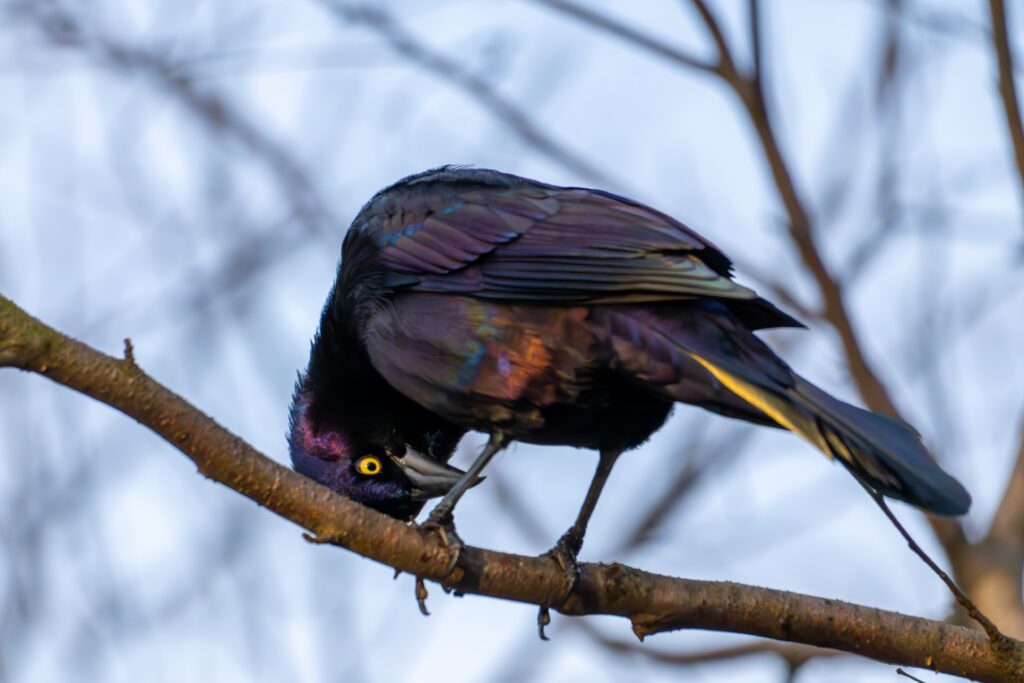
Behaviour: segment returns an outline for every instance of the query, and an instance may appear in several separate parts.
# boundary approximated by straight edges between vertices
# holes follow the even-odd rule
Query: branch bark
[[[982,681],[1012,681],[1024,678],[1024,645],[1014,641],[1011,650],[996,650],[981,631],[833,600],[726,582],[699,581],[662,576],[617,564],[583,563],[578,587],[563,606],[552,605],[562,591],[562,572],[550,559],[519,556],[467,546],[452,574],[444,575],[449,555],[437,538],[357,504],[267,458],[139,369],[127,343],[125,359],[112,358],[47,326],[0,295],[0,364],[39,374],[107,404],[143,424],[190,458],[201,474],[232,489],[309,531],[315,540],[343,547],[395,569],[441,583],[455,590],[538,605],[549,605],[568,615],[607,614],[629,618],[638,637],[687,627],[737,632],[851,652],[892,664],[927,668]]]

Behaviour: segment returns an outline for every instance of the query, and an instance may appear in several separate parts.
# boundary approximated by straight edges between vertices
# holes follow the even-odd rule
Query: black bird
[[[794,432],[840,463],[869,489],[937,514],[963,515],[972,501],[964,488],[933,462],[914,429],[899,420],[841,402],[799,376],[753,333],[762,328],[804,326],[731,278],[732,263],[717,247],[668,215],[632,200],[599,190],[555,186],[495,171],[448,166],[410,176],[376,194],[357,216],[345,238],[337,278],[327,300],[306,372],[299,377],[291,409],[290,451],[296,469],[352,499],[399,518],[412,519],[430,497],[446,496],[429,517],[434,526],[451,531],[451,509],[494,454],[512,440],[595,449],[601,453],[598,468],[576,521],[551,551],[571,580],[587,523],[616,457],[643,442],[663,424],[675,402],[694,404],[723,415]],[[466,474],[445,464],[466,430],[485,432],[491,440]]]

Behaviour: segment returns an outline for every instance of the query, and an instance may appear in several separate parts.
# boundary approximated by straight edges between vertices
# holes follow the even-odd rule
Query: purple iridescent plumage
[[[411,486],[397,478],[391,477],[360,478],[351,467],[354,456],[360,455],[346,432],[341,430],[317,430],[309,413],[310,397],[308,393],[297,390],[292,405],[290,417],[289,445],[292,460],[295,468],[323,484],[359,502],[374,507],[381,501],[396,505],[408,500]],[[421,504],[405,506],[414,507],[417,512]]]
[[[731,278],[731,261],[715,246],[675,219],[640,203],[599,190],[559,187],[489,170],[445,167],[407,178],[377,194],[361,211],[345,239],[342,260],[293,410],[292,453],[297,469],[352,497],[403,515],[400,470],[386,489],[373,489],[340,470],[362,452],[400,453],[408,448],[444,464],[464,431],[473,429],[526,442],[574,445],[612,453],[635,447],[661,426],[675,402],[691,403],[734,418],[792,430],[838,461],[872,489],[938,513],[962,514],[971,502],[966,491],[931,460],[913,429],[901,422],[837,401],[798,376],[753,333],[759,329],[802,325]]]

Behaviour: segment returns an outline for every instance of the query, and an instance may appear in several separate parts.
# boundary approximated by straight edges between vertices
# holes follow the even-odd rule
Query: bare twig
[[[158,53],[98,33],[80,24],[78,18],[55,3],[18,3],[13,14],[22,17],[32,24],[57,47],[78,49],[95,60],[118,70],[143,76],[193,113],[198,121],[216,132],[228,135],[262,162],[273,177],[277,179],[299,215],[314,225],[323,219],[327,212],[318,194],[315,184],[301,165],[284,147],[213,91],[201,87]]]
[[[426,534],[347,499],[267,458],[125,360],[109,357],[42,324],[0,296],[0,363],[42,375],[112,406],[150,428],[191,459],[203,475],[220,482],[308,530],[317,540],[338,545],[410,574],[442,583],[454,590],[540,605],[550,604],[562,591],[563,573],[552,561],[466,547],[454,571],[448,574],[449,553],[434,535]],[[1009,652],[989,646],[984,635],[974,630],[836,601],[724,582],[695,581],[655,575],[620,565],[583,563],[577,588],[560,610],[568,615],[607,614],[629,617],[638,637],[680,628],[702,628],[738,632],[848,651],[895,664],[930,668],[983,681],[1011,681],[1024,676],[1023,644],[1007,639],[1014,648]]]
[[[839,651],[798,644],[764,640],[753,641],[739,645],[688,652],[667,652],[663,650],[644,647],[636,643],[608,637],[595,627],[584,621],[579,621],[578,626],[602,646],[616,653],[640,656],[665,664],[685,666],[733,660],[742,658],[769,655],[774,655],[785,661],[791,670],[798,669],[812,659],[832,658],[849,654]]]
[[[737,430],[725,430],[725,436],[714,443],[709,443],[700,432],[692,436],[683,453],[678,456],[684,463],[667,487],[647,506],[645,511],[633,525],[616,548],[615,553],[622,554],[635,551],[645,543],[656,537],[658,531],[674,510],[685,503],[699,482],[703,481],[711,469],[737,457],[744,451],[754,434],[753,429]]]
[[[935,563],[932,559],[916,542],[899,521],[888,506],[881,494],[874,491],[864,482],[860,482],[865,489],[890,521],[904,538],[911,550],[921,558],[928,566],[943,582],[965,610],[984,630],[995,647],[1010,652],[1016,648],[1016,642],[1004,635],[986,615],[981,612],[970,598],[965,594],[951,577]]]
[[[524,112],[503,96],[488,82],[465,68],[461,63],[438,52],[419,42],[384,10],[377,5],[358,5],[338,4],[327,2],[326,6],[346,20],[369,28],[387,43],[393,50],[429,72],[464,91],[513,131],[527,144],[541,154],[586,179],[596,183],[621,187],[622,183],[616,181],[590,162],[565,147],[546,133]]]
[[[1014,62],[1009,38],[1007,14],[1003,0],[989,0],[992,46],[995,54],[999,76],[999,90],[1003,106],[1008,131],[1012,142],[1019,183],[1019,192],[1024,202],[1024,125],[1022,121],[1019,100],[1014,78]]]
[[[1024,415],[1022,415],[1018,427],[1018,441],[1013,470],[1003,496],[990,527],[989,534],[1012,540],[1019,546],[1024,548]]]
[[[531,0],[535,3],[557,11],[643,48],[681,66],[715,74],[719,73],[719,67],[715,64],[704,61],[652,36],[609,18],[587,7],[568,0]]]
[[[762,37],[759,0],[748,0],[748,9],[749,33],[751,37],[751,46],[753,70],[752,75],[753,79],[761,80],[763,71],[762,42]]]
[[[704,0],[691,0],[693,6],[697,10],[715,45],[718,53],[719,69],[716,73],[726,80],[739,78],[739,74],[725,35],[716,19]]]
[[[897,668],[896,671],[897,675],[903,676],[919,683],[924,683],[922,680],[910,674],[901,668]]]
[[[729,85],[743,105],[754,128],[764,153],[780,198],[788,216],[788,232],[801,260],[815,282],[822,300],[822,314],[838,335],[844,351],[850,375],[862,399],[871,409],[898,417],[900,413],[888,390],[868,359],[845,302],[842,286],[825,263],[817,243],[812,220],[779,143],[766,101],[762,70],[764,57],[758,58],[759,67],[753,76],[745,76],[737,67],[732,51],[716,17],[703,0],[691,0],[719,53],[718,69],[710,70],[719,76]],[[968,543],[961,526],[953,520],[929,516],[929,522],[946,552],[956,567]],[[606,17],[603,23],[592,23],[618,38],[626,40],[661,57],[661,51],[654,51],[644,42],[634,41],[627,32],[609,30],[603,24],[616,22]],[[756,18],[750,22],[750,29],[758,30],[761,22]],[[760,44],[760,38],[751,36],[751,40]]]

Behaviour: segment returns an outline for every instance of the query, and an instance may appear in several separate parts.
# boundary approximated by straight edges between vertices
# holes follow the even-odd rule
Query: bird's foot
[[[435,534],[439,537],[442,544],[449,552],[449,561],[444,574],[446,578],[455,569],[464,546],[463,542],[456,532],[452,516],[447,514],[438,516],[431,513],[427,520],[419,526],[421,532],[427,534]]]
[[[444,576],[450,575],[455,568],[461,555],[464,544],[456,532],[451,515],[436,515],[432,513],[423,524],[417,525],[422,534],[437,534],[442,544],[449,551],[449,561],[445,569]],[[426,606],[427,591],[423,577],[416,577],[415,594],[420,611],[425,617],[430,614]],[[442,587],[448,593],[449,589]]]
[[[541,557],[550,557],[558,564],[563,574],[563,590],[559,598],[553,605],[559,607],[565,603],[572,593],[579,579],[579,568],[577,557],[582,545],[582,539],[574,528],[566,532],[550,550]],[[537,620],[539,637],[543,640],[549,640],[545,633],[545,628],[551,621],[549,605],[542,605],[539,609]]]

